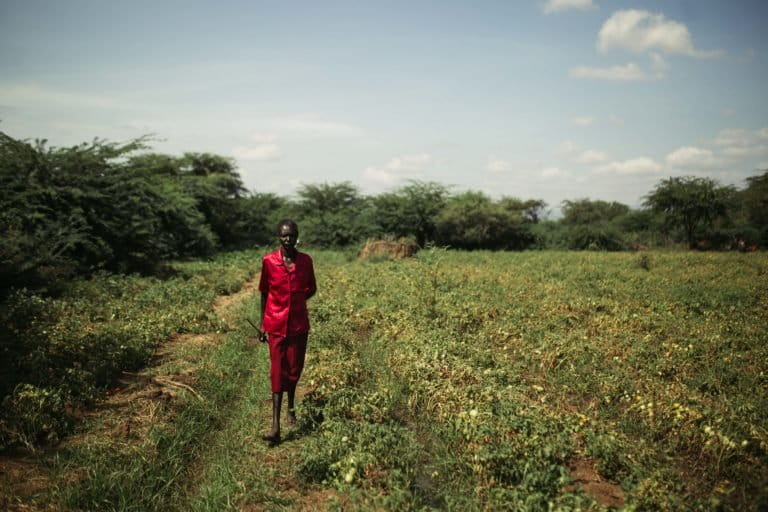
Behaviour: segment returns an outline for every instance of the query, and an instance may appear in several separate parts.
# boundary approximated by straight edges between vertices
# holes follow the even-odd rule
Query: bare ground
[[[620,508],[624,505],[625,495],[621,488],[615,483],[605,480],[598,474],[595,461],[588,458],[575,458],[569,465],[569,472],[572,482],[564,487],[564,492],[573,492],[579,487],[588,495],[600,504],[607,507]]]

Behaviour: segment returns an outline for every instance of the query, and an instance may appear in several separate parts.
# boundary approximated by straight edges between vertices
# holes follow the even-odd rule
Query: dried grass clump
[[[401,259],[413,256],[419,249],[418,245],[414,242],[407,239],[402,238],[397,240],[376,240],[368,239],[365,245],[359,254],[359,258],[364,259]]]

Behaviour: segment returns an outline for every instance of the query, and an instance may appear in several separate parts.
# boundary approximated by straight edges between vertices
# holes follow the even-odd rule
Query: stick
[[[248,318],[246,318],[247,322],[256,330],[260,333],[261,333],[261,330]]]
[[[156,377],[153,379],[157,382],[178,387],[183,388],[189,391],[202,401],[204,401],[204,398],[190,386],[179,382],[164,378]]]

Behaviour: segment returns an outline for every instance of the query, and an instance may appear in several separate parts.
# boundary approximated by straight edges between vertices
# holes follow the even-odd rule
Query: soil
[[[600,477],[596,469],[596,465],[594,460],[586,458],[576,458],[569,465],[569,472],[572,482],[564,487],[564,492],[572,492],[580,487],[584,493],[590,496],[601,505],[614,508],[620,508],[624,505],[625,497],[624,493],[617,484],[607,481]]]

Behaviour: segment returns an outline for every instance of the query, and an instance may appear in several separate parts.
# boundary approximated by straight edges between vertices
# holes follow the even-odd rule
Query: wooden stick
[[[204,401],[204,398],[190,386],[179,382],[164,378],[159,377],[155,377],[154,380],[159,383],[166,384],[178,387],[185,389],[189,391],[202,401]]]
[[[248,318],[246,318],[247,322],[256,330],[260,333],[261,333],[261,330]]]

